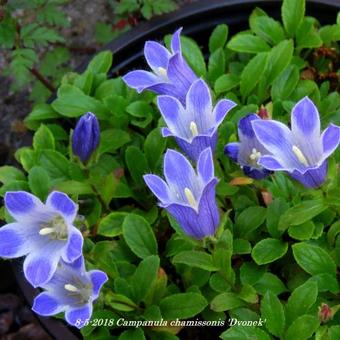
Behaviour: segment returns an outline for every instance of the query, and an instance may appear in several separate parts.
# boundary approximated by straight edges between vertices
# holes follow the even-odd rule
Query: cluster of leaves
[[[0,7],[1,12],[0,27],[0,48],[4,49],[5,58],[9,65],[5,70],[5,75],[13,77],[13,81],[11,87],[12,90],[17,90],[33,82],[33,86],[30,99],[44,101],[51,93],[52,86],[57,86],[62,76],[67,70],[66,65],[70,57],[69,51],[64,46],[64,39],[59,32],[60,29],[69,26],[69,21],[60,7],[69,0],[35,0],[31,1],[15,0],[11,0]],[[48,88],[36,78],[45,79],[52,85]]]
[[[250,29],[229,38],[226,24],[216,27],[209,40],[210,55],[207,66],[199,46],[187,36],[182,38],[183,54],[194,71],[210,83],[215,98],[226,97],[238,103],[221,126],[215,164],[216,174],[220,181],[217,187],[217,199],[223,220],[214,238],[198,241],[188,238],[167,214],[156,206],[156,202],[144,184],[142,177],[147,172],[162,174],[162,155],[166,147],[176,147],[174,141],[160,137],[160,127],[165,126],[155,104],[153,93],[138,94],[126,87],[121,78],[108,79],[107,75],[112,63],[112,56],[108,51],[97,54],[83,74],[69,73],[63,77],[56,99],[50,104],[37,104],[26,119],[27,126],[35,131],[32,147],[20,148],[15,155],[23,170],[8,166],[0,167],[0,196],[9,190],[28,190],[44,200],[51,189],[63,191],[79,203],[82,218],[77,222],[85,237],[84,253],[89,266],[103,269],[110,277],[95,308],[94,318],[138,320],[154,320],[196,319],[210,321],[228,319],[228,315],[241,321],[265,319],[262,327],[233,326],[219,335],[223,339],[270,339],[274,337],[289,339],[308,339],[314,334],[317,339],[336,339],[340,337],[339,286],[336,269],[340,264],[340,227],[339,150],[330,160],[328,182],[319,190],[306,190],[280,172],[257,183],[243,176],[241,170],[223,154],[223,145],[236,139],[236,123],[249,112],[257,112],[263,104],[271,116],[286,123],[295,102],[308,94],[318,106],[323,124],[340,123],[340,96],[332,79],[327,78],[334,70],[334,53],[339,53],[340,16],[334,25],[321,27],[315,18],[305,17],[305,1],[284,0],[282,7],[282,24],[259,9],[254,10],[249,21]],[[69,141],[76,119],[87,111],[95,112],[100,122],[102,138],[96,155],[87,166],[82,166],[72,154]],[[149,327],[125,330],[115,324],[109,327],[85,327],[81,332],[87,339],[106,338],[110,334],[120,335],[119,339],[178,339],[180,327]],[[321,324],[317,309],[323,302],[332,308],[333,319]],[[0,211],[0,219],[7,219],[7,214],[3,206]],[[320,53],[320,49],[329,51],[333,53]]]
[[[11,0],[0,2],[0,48],[4,50],[4,59],[9,67],[5,67],[5,75],[12,78],[11,90],[16,91],[31,84],[30,100],[37,102],[45,102],[51,94],[54,88],[59,86],[61,78],[69,70],[67,66],[71,57],[70,48],[65,45],[65,40],[61,33],[62,29],[69,27],[70,23],[62,6],[67,4],[70,0]],[[171,0],[159,0],[155,1],[145,0],[125,0],[121,1],[108,1],[115,15],[113,21],[109,23],[100,22],[96,24],[95,33],[96,41],[100,44],[104,44],[110,41],[135,24],[141,19],[149,19],[153,16],[174,10],[178,6]]]

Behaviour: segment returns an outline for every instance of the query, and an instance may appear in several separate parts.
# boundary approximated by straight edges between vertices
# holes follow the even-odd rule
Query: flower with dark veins
[[[261,121],[261,119],[258,115],[254,114],[250,114],[245,117],[239,120],[238,126],[238,130],[239,142],[235,142],[227,144],[224,150],[226,155],[228,155],[232,160],[240,165],[244,173],[248,176],[255,179],[262,179],[269,175],[271,172],[258,164],[258,161],[261,156],[269,153],[259,142],[256,137],[254,133],[252,125],[252,121],[258,120]]]
[[[180,35],[182,28],[180,28],[173,34],[171,42],[171,49],[170,51],[158,42],[152,41],[146,41],[144,48],[144,55],[148,64],[152,71],[138,70],[132,71],[126,74],[123,78],[124,82],[130,87],[137,90],[138,94],[145,90],[150,90],[158,94],[164,94],[174,96],[184,104],[186,94],[190,86],[197,78],[197,77],[185,60],[182,54],[181,48]]]
[[[215,188],[218,181],[214,174],[214,167],[211,148],[207,148],[201,153],[197,163],[197,173],[193,168],[189,161],[181,154],[174,150],[168,149],[164,158],[164,171],[165,181],[157,175],[149,174],[144,176],[144,180],[150,189],[160,201],[160,206],[164,208],[175,218],[177,222],[186,234],[197,239],[201,239],[207,236],[214,235],[219,223],[219,214],[215,197]]]
[[[73,224],[78,208],[76,204],[65,194],[61,192],[52,192],[48,197],[45,205],[33,195],[24,191],[18,191],[16,192],[7,192],[5,196],[5,206],[9,213],[16,221],[8,224],[0,228],[0,257],[7,258],[15,258],[25,256],[24,265],[24,273],[27,280],[35,287],[39,286],[47,282],[51,278],[55,271],[61,257],[67,262],[72,262],[82,255],[83,238],[81,233]]]
[[[280,122],[272,120],[257,120],[252,122],[255,134],[260,143],[270,152],[270,155],[262,155],[257,163],[270,170],[276,171],[280,170],[285,171],[293,178],[301,183],[308,188],[316,188],[322,185],[326,178],[327,174],[327,158],[335,151],[339,144],[340,140],[340,127],[331,123],[321,134],[320,127],[320,120],[317,108],[309,98],[305,97],[294,106],[291,117],[291,131],[287,126]]]
[[[72,263],[67,263],[62,260],[59,262],[56,270],[50,281],[40,286],[45,290],[36,297],[32,306],[33,311],[40,315],[49,316],[64,312],[66,321],[71,325],[81,329],[91,317],[93,308],[93,301],[98,298],[101,289],[103,285],[108,279],[107,275],[103,272],[99,270],[92,270],[87,272],[85,268],[83,255]]]
[[[162,133],[163,137],[174,136],[178,144],[181,148],[192,160],[196,161],[203,150],[209,147],[214,151],[216,147],[217,139],[217,129],[227,114],[236,104],[230,100],[224,99],[220,100],[213,109],[212,101],[209,89],[207,85],[202,79],[197,79],[191,86],[186,96],[186,105],[185,107],[174,97],[162,95],[157,98],[158,107],[168,127],[162,129]]]

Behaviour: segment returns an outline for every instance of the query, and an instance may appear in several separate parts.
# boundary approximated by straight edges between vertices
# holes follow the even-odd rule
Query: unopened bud
[[[319,311],[318,316],[321,323],[325,323],[329,321],[333,318],[333,314],[331,309],[327,304],[323,303],[318,307]]]

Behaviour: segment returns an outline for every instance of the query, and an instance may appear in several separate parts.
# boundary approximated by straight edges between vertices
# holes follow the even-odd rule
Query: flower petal
[[[41,215],[45,214],[45,208],[42,202],[38,198],[31,194],[27,192],[23,191],[10,191],[5,194],[5,206],[9,213],[15,220],[29,224],[41,220]]]
[[[281,165],[279,161],[273,156],[269,155],[265,155],[259,158],[258,164],[267,169],[270,170],[274,171],[285,170],[285,167]]]
[[[183,28],[181,26],[173,35],[171,41],[171,47],[172,53],[181,53],[181,46],[180,35]]]
[[[336,125],[332,124],[330,124],[327,129],[325,129],[321,136],[323,151],[322,160],[326,159],[335,151],[338,146],[340,142],[340,127]]]
[[[296,156],[293,151],[293,145],[292,134],[290,130],[283,123],[275,121],[263,120],[253,120],[252,124],[255,134],[258,140],[271,154],[275,155],[276,160],[280,163],[285,170],[290,171],[297,169],[303,170],[306,167],[301,163],[299,162]]]
[[[23,268],[26,279],[30,282],[30,284],[34,287],[42,286],[49,281],[55,272],[59,261],[62,249],[64,242],[58,241],[48,241],[42,248],[28,254],[24,262]]]
[[[26,226],[18,223],[10,223],[0,228],[0,257],[7,258],[14,258],[23,256],[27,254],[31,251],[34,244],[31,239],[27,237]]]
[[[253,127],[252,122],[257,120],[261,120],[261,119],[258,115],[254,114],[250,114],[240,119],[238,123],[238,132],[240,140],[243,141],[243,139],[251,139],[255,138],[255,135]]]
[[[137,71],[132,71],[128,73],[122,78],[125,83],[131,88],[136,89],[138,93],[140,93],[145,89],[146,89],[151,86],[158,84],[160,82],[160,78],[151,72],[146,71],[142,70],[135,70]]]
[[[61,312],[62,312],[65,307],[65,306],[61,304],[57,301],[56,297],[46,292],[42,292],[44,293],[40,293],[37,297],[36,296],[33,303],[32,310],[36,313],[43,316],[49,316],[57,314]]]
[[[179,204],[172,204],[166,207],[169,212],[176,220],[186,234],[197,239],[201,239],[206,236],[213,235],[215,232],[219,222],[219,216],[215,198],[215,188],[217,180],[213,178],[204,189],[203,193],[200,199],[198,212],[193,209],[193,208]]]
[[[289,173],[291,177],[298,181],[306,187],[309,188],[317,188],[321,186],[324,182],[326,180],[327,174],[328,164],[326,159],[320,166],[313,168],[308,169],[308,170],[303,173],[299,172],[301,171],[296,170],[291,173]]]
[[[186,97],[186,110],[187,114],[191,116],[191,120],[196,123],[199,134],[205,134],[210,128],[215,126],[215,120],[212,114],[212,102],[211,98],[210,91],[207,85],[202,79],[199,79],[192,83],[190,87]]]
[[[76,227],[72,226],[69,229],[68,241],[63,250],[63,252],[62,256],[64,260],[65,261],[69,263],[74,261],[80,257],[82,253],[83,241],[83,237],[81,233]]]
[[[158,96],[157,100],[157,104],[161,114],[167,125],[171,133],[182,138],[188,139],[188,140],[192,138],[192,134],[190,132],[190,119],[186,113],[181,103],[175,98],[171,96],[164,95],[162,96]]]
[[[251,178],[258,180],[260,180],[266,177],[271,174],[271,171],[268,170],[263,168],[256,168],[249,166],[243,166],[242,169],[245,175],[246,175]]]
[[[177,197],[177,199],[187,202],[187,199],[184,192],[185,188],[189,188],[196,198],[200,192],[200,188],[197,176],[192,166],[188,160],[180,153],[172,149],[168,149],[165,155],[164,160],[164,174],[170,190],[172,198]]]
[[[238,142],[232,142],[234,143],[229,143],[225,146],[224,151],[225,154],[231,159],[235,162],[237,162],[238,158],[239,149],[240,147],[240,143]]]
[[[73,309],[71,309],[65,312],[65,318],[67,322],[71,325],[75,326],[80,329],[84,326],[87,321],[89,321],[92,315],[92,304],[90,303],[79,308]]]
[[[99,295],[101,289],[104,284],[104,283],[108,281],[108,276],[103,271],[97,270],[93,270],[89,272],[89,274],[93,287],[93,298],[96,299]]]
[[[191,85],[197,78],[182,56],[178,53],[174,54],[169,60],[168,68],[167,72],[170,82],[177,87],[179,93],[181,93],[181,97],[176,97],[183,103],[185,103],[185,98],[188,91]]]
[[[210,181],[214,176],[214,166],[211,148],[208,148],[201,152],[201,153],[198,159],[197,167],[198,173],[201,177],[204,183],[206,183]]]
[[[304,142],[306,138],[318,138],[320,134],[320,120],[318,111],[316,107],[312,101],[307,97],[305,97],[296,104],[292,110],[291,123],[292,132],[294,137]]]
[[[224,99],[220,100],[219,100],[215,107],[213,112],[213,116],[215,119],[215,123],[217,126],[221,124],[228,112],[236,106],[237,104],[230,100]]]
[[[61,215],[67,222],[72,223],[73,223],[77,213],[78,207],[65,193],[55,191],[51,193],[50,193],[46,201],[46,206],[52,210],[56,211],[61,214]]]
[[[187,142],[185,139],[177,138],[176,136],[176,139],[177,143],[180,147],[185,153],[187,155],[194,161],[196,162],[198,159],[200,154],[203,150],[207,148],[211,148],[213,152],[215,151],[217,142],[217,132],[215,128],[210,135],[199,135],[193,138],[191,142]]]
[[[171,56],[170,52],[162,45],[154,41],[148,41],[145,43],[144,50],[144,55],[149,65],[156,74],[159,70],[159,68],[167,69],[169,59]]]
[[[169,188],[167,184],[163,179],[156,175],[150,174],[143,176],[144,180],[149,188],[158,199],[163,203],[168,202],[170,199],[170,195]]]

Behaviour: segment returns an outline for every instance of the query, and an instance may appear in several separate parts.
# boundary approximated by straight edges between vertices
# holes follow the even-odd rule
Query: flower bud
[[[72,145],[73,153],[78,156],[83,163],[89,160],[92,154],[96,149],[99,143],[100,135],[99,123],[96,117],[93,113],[89,112],[80,118],[76,125],[75,129],[73,133],[72,141]]]
[[[321,323],[325,323],[331,320],[333,317],[332,309],[326,304],[324,303],[322,303],[320,307],[319,305],[319,311],[318,316]]]

